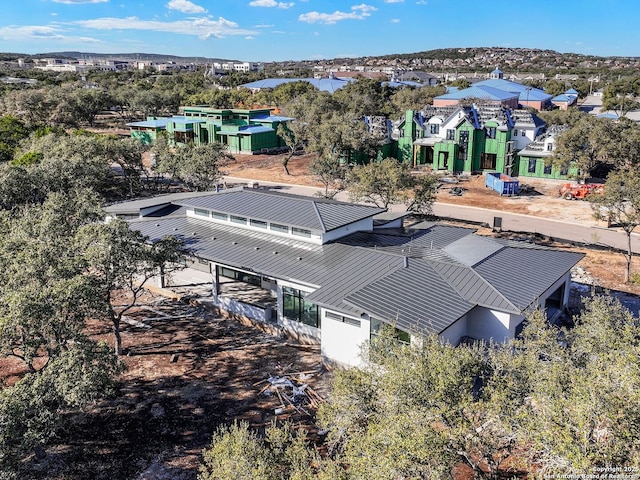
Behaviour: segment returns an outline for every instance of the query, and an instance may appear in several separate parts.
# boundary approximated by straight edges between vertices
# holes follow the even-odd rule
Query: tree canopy
[[[314,447],[291,434],[289,426],[271,427],[264,438],[249,430],[246,424],[219,428],[205,453],[200,479],[221,478],[235,467],[243,475],[258,478],[329,478],[385,480],[391,478],[452,478],[454,470],[481,478],[519,478],[529,474],[553,476],[582,474],[610,466],[634,468],[640,464],[637,427],[640,421],[640,378],[637,355],[640,348],[640,325],[622,305],[609,297],[596,297],[588,301],[571,330],[549,325],[542,311],[531,312],[521,338],[505,344],[451,346],[433,336],[413,337],[411,346],[397,341],[392,328],[387,328],[366,347],[363,367],[335,371],[330,398],[321,407],[317,418],[321,427],[328,430],[325,458],[318,459]],[[273,437],[285,441],[285,449]],[[294,453],[299,464],[289,460]]]

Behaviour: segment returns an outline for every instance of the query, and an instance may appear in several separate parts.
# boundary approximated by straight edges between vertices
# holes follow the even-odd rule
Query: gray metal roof
[[[443,248],[445,252],[460,262],[467,266],[472,267],[477,263],[505,247],[485,237],[468,235],[451,243]]]
[[[440,333],[476,306],[462,298],[448,283],[443,281],[433,267],[421,259],[408,259],[407,266],[399,268],[388,275],[362,288],[346,297],[346,301],[355,305],[367,312],[370,316],[385,322],[395,324],[396,327],[406,331],[419,332]]]
[[[333,219],[362,215],[360,206],[311,198],[243,190],[176,201],[166,217],[133,220],[130,225],[154,241],[169,235],[183,239],[187,248],[197,257],[273,278],[289,280],[316,288],[306,299],[321,306],[357,316],[366,314],[410,331],[441,332],[473,308],[479,306],[520,314],[582,258],[582,254],[551,249],[530,244],[475,236],[473,229],[424,222],[415,228],[385,229],[369,232],[357,232],[325,245],[317,245],[294,239],[274,236],[267,232],[254,231],[184,216],[184,204],[222,210],[225,204],[248,209],[234,212],[256,218],[255,212],[273,208],[275,213],[291,204],[293,209],[284,223],[303,216],[304,210],[300,205],[315,205],[315,211],[327,210],[327,216],[318,215],[330,225]],[[368,214],[372,207],[365,207]]]
[[[381,208],[363,205],[327,200],[314,197],[292,195],[268,190],[248,189],[223,191],[219,193],[212,193],[208,196],[184,199],[176,203],[184,206],[205,209],[303,228],[325,232],[368,218],[385,211]]]
[[[477,272],[472,269],[462,265],[457,265],[452,263],[434,262],[433,267],[437,273],[463,298],[469,302],[485,307],[519,314],[519,310],[492,285],[480,276]]]
[[[528,307],[556,281],[569,271],[584,255],[584,254],[550,249],[530,248],[507,247],[474,266],[475,271],[491,284],[519,309],[523,310]]]
[[[105,207],[104,209],[107,213],[120,214],[139,214],[142,209],[158,206],[168,205],[179,200],[192,197],[210,195],[212,192],[179,192],[181,193],[176,193],[161,195],[116,203]]]

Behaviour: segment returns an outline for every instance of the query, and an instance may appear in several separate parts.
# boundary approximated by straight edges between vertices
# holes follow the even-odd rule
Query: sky
[[[537,48],[602,56],[640,56],[640,2],[636,0],[369,0],[99,0],[0,0],[0,51],[30,54],[69,51],[104,53],[152,53],[259,62],[295,60],[312,60],[410,53],[441,48],[484,47],[510,47]]]

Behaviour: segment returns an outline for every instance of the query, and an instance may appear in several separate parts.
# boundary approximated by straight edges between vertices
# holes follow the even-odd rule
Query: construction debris
[[[274,408],[274,415],[290,414],[295,412],[309,417],[313,416],[309,409],[315,411],[325,400],[307,383],[302,382],[311,378],[316,374],[321,372],[314,370],[310,371],[276,375],[255,383],[254,386],[258,386],[266,383],[261,389],[258,394],[267,396],[276,394],[280,403]]]

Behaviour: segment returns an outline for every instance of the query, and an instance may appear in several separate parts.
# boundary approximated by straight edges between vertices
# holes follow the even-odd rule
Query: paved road
[[[608,247],[626,251],[627,247],[627,236],[621,229],[601,227],[549,219],[541,217],[513,213],[497,210],[437,202],[433,208],[434,214],[439,217],[483,224],[494,227],[496,218],[501,219],[501,230],[528,233],[535,233],[570,242]],[[260,185],[288,193],[311,196],[322,190],[321,188],[261,181]],[[224,176],[228,184],[250,184],[252,180],[243,178]],[[632,251],[640,254],[640,235],[635,233],[632,236]],[[347,202],[349,198],[347,192],[341,192],[336,198]],[[388,210],[397,211],[404,211],[404,205],[392,205]]]

